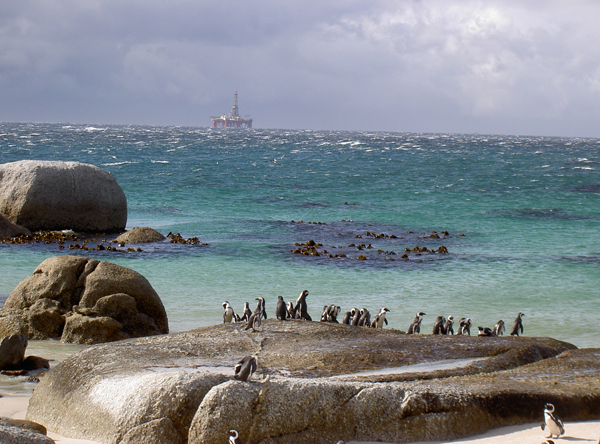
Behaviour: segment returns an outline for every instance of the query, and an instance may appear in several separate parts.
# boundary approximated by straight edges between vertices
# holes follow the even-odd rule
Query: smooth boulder
[[[136,227],[122,234],[113,241],[120,244],[132,244],[145,243],[160,242],[166,239],[166,237],[157,231],[149,227]]]
[[[64,342],[89,344],[168,333],[168,320],[162,301],[147,279],[135,271],[115,264],[79,256],[64,255],[52,257],[42,262],[31,275],[22,281],[9,296],[0,312],[0,335],[19,333],[30,339],[60,338]]]
[[[31,231],[68,229],[84,232],[119,232],[125,229],[127,218],[127,203],[125,194],[110,172],[92,165],[75,162],[24,160],[22,161],[0,164],[0,214],[4,215],[10,222],[20,225]]]

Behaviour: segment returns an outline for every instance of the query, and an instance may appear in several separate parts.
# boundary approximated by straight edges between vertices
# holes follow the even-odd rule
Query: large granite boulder
[[[31,232],[27,229],[23,227],[13,223],[0,214],[0,239],[3,239],[17,236],[22,235],[30,234]]]
[[[0,213],[13,223],[18,224],[32,231],[70,229],[83,232],[118,232],[124,230],[127,219],[127,204],[125,194],[110,173],[92,165],[73,162],[24,160],[0,165]]]
[[[157,231],[149,227],[136,227],[118,236],[114,241],[115,242],[121,244],[130,244],[145,243],[160,242],[166,239],[166,237]]]
[[[29,402],[28,417],[63,435],[108,443],[133,442],[158,442],[167,435],[172,442],[227,444],[227,431],[235,427],[245,443],[328,443],[346,440],[401,442],[459,438],[504,425],[541,421],[544,402],[553,402],[565,420],[600,419],[600,350],[578,350],[573,345],[547,338],[410,335],[391,329],[372,329],[297,320],[284,322],[268,319],[257,333],[244,330],[242,324],[220,324],[183,333],[135,339],[90,347],[61,362],[42,379]],[[249,382],[234,381],[234,365],[245,355],[257,355],[259,369]],[[430,368],[424,372],[411,365],[429,363]],[[455,365],[441,369],[450,359]]]
[[[21,334],[30,339],[60,338],[65,342],[90,344],[144,336],[169,333],[167,315],[161,300],[146,278],[135,271],[112,263],[100,261],[80,256],[65,255],[52,257],[42,262],[30,276],[22,281],[9,296],[0,312],[0,336],[16,333]]]

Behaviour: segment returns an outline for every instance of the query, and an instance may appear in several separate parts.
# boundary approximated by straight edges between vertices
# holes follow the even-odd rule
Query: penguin
[[[352,313],[351,311],[347,311],[344,316],[341,324],[350,325],[352,317]]]
[[[494,334],[497,336],[501,336],[504,334],[505,330],[505,324],[503,320],[499,320],[496,324],[493,330]]]
[[[295,308],[296,318],[299,319],[304,319],[312,322],[312,319],[308,313],[307,308],[306,298],[309,294],[308,290],[303,290],[297,300]]]
[[[564,426],[562,422],[558,417],[554,415],[554,408],[553,404],[547,403],[544,410],[544,418],[545,420],[541,427],[543,431],[547,428],[548,432],[550,432],[550,436],[547,438],[551,438],[556,434],[556,438],[565,433]]]
[[[230,430],[229,433],[230,434],[228,442],[230,444],[244,444],[240,438],[238,432],[235,430]]]
[[[449,335],[454,335],[453,324],[454,323],[452,315],[449,315],[445,325],[444,328],[444,334]]]
[[[379,312],[374,319],[371,324],[371,327],[376,328],[383,328],[383,324],[388,324],[388,322],[386,318],[386,313],[390,311],[390,310],[385,307],[383,307]]]
[[[363,308],[360,313],[361,313],[358,324],[359,326],[363,326],[370,327],[371,322],[370,321],[370,312],[365,308]]]
[[[329,306],[325,305],[323,308],[322,314],[321,317],[320,322],[328,322],[328,312]]]
[[[295,312],[293,304],[290,300],[289,302],[286,303],[287,319],[294,319],[295,317]]]
[[[360,317],[360,313],[358,309],[356,308],[352,308],[351,311],[352,318],[351,325],[356,326],[358,326],[359,321]]]
[[[426,313],[419,311],[416,315],[413,321],[410,325],[406,334],[415,334],[420,333],[420,326],[424,315],[425,317]]]
[[[327,318],[328,322],[336,323],[340,323],[337,321],[337,317],[341,311],[341,307],[333,304],[328,307],[327,314]]]
[[[438,316],[435,321],[432,334],[436,335],[440,335],[445,334],[445,328],[446,318],[443,316]]]
[[[243,316],[239,319],[242,321],[248,321],[252,313],[252,312],[249,307],[249,303],[247,302],[244,303]]]
[[[523,313],[519,312],[517,317],[514,322],[513,325],[511,332],[511,336],[515,335],[519,336],[519,330],[522,335],[523,331],[522,319]]]
[[[246,356],[238,362],[234,368],[235,373],[234,378],[241,381],[247,381],[257,369],[257,360],[255,356]]]
[[[472,322],[470,318],[461,318],[459,322],[459,329],[457,333],[457,335],[464,335],[468,334],[470,337],[470,328],[472,324]]]
[[[492,337],[496,336],[496,335],[491,328],[478,326],[478,330],[479,330],[478,336],[483,336]]]
[[[222,305],[224,309],[223,320],[224,323],[231,323],[234,318],[234,311],[228,301],[224,301]]]
[[[256,327],[260,326],[262,321],[264,306],[264,298],[260,297],[255,299],[258,301],[257,307],[252,314],[248,320],[246,325],[245,330],[252,328],[253,331],[256,331]]]
[[[267,319],[267,313],[265,305],[265,301],[264,298],[260,297],[262,298],[258,298],[260,302],[261,305],[262,315],[265,318],[263,319]]]
[[[285,321],[287,317],[287,312],[286,305],[281,295],[279,295],[276,307],[276,319]]]

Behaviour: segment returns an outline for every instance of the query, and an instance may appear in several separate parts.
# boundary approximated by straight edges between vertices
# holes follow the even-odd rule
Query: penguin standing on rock
[[[228,442],[230,444],[244,444],[240,438],[238,432],[235,430],[230,430],[229,433],[230,434]]]
[[[371,323],[370,319],[371,317],[370,313],[367,308],[363,308],[360,312],[360,316],[358,325],[362,327],[370,327]]]
[[[287,319],[294,319],[295,317],[295,312],[293,304],[290,300],[289,302],[286,303],[286,307],[287,315],[286,314]]]
[[[312,322],[312,319],[308,313],[307,309],[307,305],[306,298],[309,294],[308,290],[303,290],[297,300],[295,308],[295,315],[296,319],[304,319]]]
[[[376,328],[383,328],[383,324],[388,324],[388,322],[386,318],[386,313],[390,311],[390,310],[385,307],[383,307],[376,316],[371,324],[371,327]]]
[[[445,334],[445,326],[446,320],[444,316],[438,316],[434,324],[433,330],[432,333],[434,335],[441,335]]]
[[[550,432],[550,436],[547,438],[551,438],[556,434],[556,438],[565,433],[564,426],[562,422],[558,417],[554,415],[554,408],[553,404],[547,403],[544,410],[544,416],[545,422],[541,425],[542,431],[546,429]]]
[[[470,337],[470,327],[472,326],[472,322],[470,318],[461,318],[459,322],[459,329],[457,333],[457,335],[464,335],[468,334]]]
[[[249,303],[247,302],[244,303],[243,316],[239,319],[242,321],[248,321],[250,317],[252,314],[252,312],[249,307]]]
[[[337,319],[337,317],[341,311],[341,307],[333,304],[328,307],[327,314],[327,321],[329,322],[336,323],[340,323]]]
[[[235,373],[234,378],[241,381],[247,381],[257,369],[257,360],[255,356],[246,356],[237,363],[234,369]]]
[[[423,317],[427,314],[421,311],[416,314],[416,315],[414,319],[410,325],[408,329],[407,334],[415,334],[420,333],[420,328]]]
[[[350,324],[352,317],[352,313],[353,312],[349,311],[347,312],[346,312],[343,318],[342,323],[342,324],[349,325],[351,325]]]
[[[524,330],[523,328],[522,319],[523,313],[519,312],[518,315],[513,324],[511,332],[511,336],[515,335],[519,336],[519,331],[522,335]]]
[[[287,317],[287,312],[286,305],[281,295],[279,295],[276,307],[276,319],[285,321]]]
[[[257,302],[257,307],[248,320],[246,325],[245,330],[252,328],[253,331],[256,331],[256,327],[259,327],[261,324],[263,315],[264,307],[264,299],[261,297],[256,298]]]
[[[351,311],[351,325],[356,326],[358,326],[359,321],[360,317],[360,313],[358,309],[356,308],[352,308]]]
[[[497,336],[501,336],[504,334],[505,330],[505,324],[503,320],[499,320],[496,324],[493,330],[494,334]]]
[[[222,305],[224,309],[223,320],[224,323],[231,323],[235,318],[234,311],[229,302],[228,301],[224,301]]]
[[[444,327],[444,334],[449,335],[454,335],[453,324],[454,323],[452,314],[451,316],[450,314],[449,316]]]

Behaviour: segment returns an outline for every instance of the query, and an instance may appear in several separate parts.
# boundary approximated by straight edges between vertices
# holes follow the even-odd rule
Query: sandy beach
[[[476,444],[541,444],[545,439],[545,432],[541,430],[540,424],[535,423],[496,429],[483,434],[463,439],[451,441],[420,442],[415,444],[469,443]],[[600,420],[598,421],[574,422],[565,424],[566,434],[559,439],[555,440],[555,444],[564,443],[600,443]],[[4,395],[0,399],[0,416],[18,419],[25,419],[28,403],[31,396],[25,395]],[[48,436],[54,439],[56,443],[65,444],[102,444],[96,441],[68,438],[49,431]],[[352,441],[347,444],[378,444]]]

